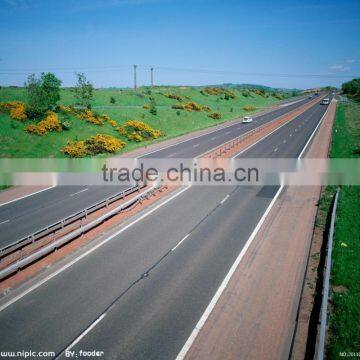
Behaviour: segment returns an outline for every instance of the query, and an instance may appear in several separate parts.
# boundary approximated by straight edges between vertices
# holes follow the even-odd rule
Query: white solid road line
[[[56,357],[56,359],[60,357],[61,355],[67,351],[71,350],[75,345],[91,331],[106,315],[106,313],[104,313],[96,319],[87,329],[70,344],[67,348]]]
[[[8,219],[7,220],[0,222],[0,225],[7,223],[11,220]]]
[[[176,360],[180,360],[184,359],[187,353],[201,329],[212,311],[227,285],[236,269],[256,235],[264,222],[267,215],[270,211],[275,202],[280,194],[284,186],[281,186],[274,197],[252,233],[243,248],[227,274],[223,281],[220,285],[214,296],[208,305],[200,319],[193,330],[190,336],[184,345],[180,352],[176,358]]]
[[[329,107],[328,106],[325,112],[321,118],[319,122],[309,138],[307,142],[301,152],[297,159],[300,159],[302,157],[308,146],[315,134],[317,130],[323,121],[323,120],[327,113],[329,109]],[[331,100],[334,101],[334,100],[335,99]]]
[[[183,347],[180,351],[175,360],[183,360],[191,347],[197,336],[200,331],[204,325],[230,280],[237,267],[241,261],[246,252],[250,246],[253,240],[260,229],[268,214],[275,203],[280,194],[284,187],[282,184],[270,203],[260,220],[248,239],[243,248],[224,279],[202,315]],[[297,159],[300,159],[304,153],[326,114],[328,112],[326,111],[320,120],[301,152]],[[237,156],[236,154],[233,158]]]
[[[189,189],[191,187],[188,186],[166,199],[161,202],[156,206],[147,212],[119,230],[102,241],[84,253],[74,259],[56,271],[52,273],[20,294],[15,297],[4,304],[0,306],[0,312],[34,290],[59,274],[79,261],[111,240],[115,237],[146,217],[170,201]]]
[[[86,188],[84,189],[83,189],[79,191],[69,195],[71,197],[81,193],[85,192],[89,190],[90,189]]]
[[[56,186],[54,185],[53,185],[41,190],[39,190],[30,194],[25,195],[21,197],[8,201],[0,204],[0,207],[8,204],[31,196],[48,190]]]

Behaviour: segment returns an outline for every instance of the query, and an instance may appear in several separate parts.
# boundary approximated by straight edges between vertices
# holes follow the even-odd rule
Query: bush
[[[194,102],[189,102],[184,105],[184,109],[186,109],[186,110],[191,112],[192,111],[201,111],[202,109],[202,107],[198,104]]]
[[[120,135],[126,136],[127,134],[127,132],[124,126],[119,126],[116,130],[118,131]]]
[[[225,99],[227,100],[231,99],[235,99],[236,97],[235,93],[233,91],[226,89],[214,87],[205,87],[203,91],[203,93],[207,93],[209,95],[214,95],[218,96],[224,94]]]
[[[202,110],[206,112],[211,112],[212,111],[210,107],[208,106],[202,106]]]
[[[36,77],[35,74],[31,74],[28,78],[25,84],[28,100],[28,106],[29,110],[27,114],[35,118],[43,115],[46,111],[55,107],[57,102],[60,100],[60,90],[61,82],[54,74],[50,73],[42,73],[40,77]]]
[[[93,136],[85,141],[85,144],[88,151],[92,154],[96,154],[108,152],[109,153],[113,153],[122,148],[125,146],[125,142],[122,141],[113,137],[114,136],[103,134],[98,134],[94,136]]]
[[[76,114],[76,110],[70,105],[70,106],[57,105],[55,109],[56,111],[61,113],[64,114]]]
[[[4,111],[9,112],[11,118],[15,120],[23,121],[27,119],[26,108],[24,103],[17,101],[10,101],[12,102],[4,103],[0,103],[0,111]]]
[[[171,93],[164,93],[166,94],[162,94],[166,97],[172,99],[179,100],[177,101],[181,102],[183,101],[183,97],[179,95]]]
[[[110,98],[110,102],[111,104],[115,104],[116,103],[116,99],[112,96]]]
[[[154,99],[152,99],[150,105],[149,112],[153,115],[157,115],[157,111],[156,104]]]
[[[128,140],[140,142],[140,141],[159,138],[165,134],[159,130],[153,128],[147,124],[143,122],[136,120],[131,120],[126,122],[125,122],[123,126],[118,127],[117,130],[119,134],[127,136]]]
[[[113,153],[124,147],[126,143],[109,135],[103,134],[97,134],[84,141],[68,141],[66,145],[61,149],[61,152],[70,157],[77,158],[83,157],[87,155],[93,155],[101,153]]]
[[[32,125],[28,125],[25,129],[26,132],[37,135],[41,136],[46,134],[46,130],[44,128],[40,128],[36,125],[34,124],[30,124]]]
[[[243,107],[243,110],[248,111],[252,111],[256,110],[256,107],[255,107],[251,105],[247,105]]]
[[[62,125],[59,121],[57,114],[51,111],[50,110],[47,114],[46,118],[41,121],[37,124],[33,124],[29,125],[25,128],[25,131],[33,134],[40,135],[40,136],[44,135],[48,132],[53,131],[61,132],[63,130],[63,126]]]
[[[65,146],[61,149],[61,152],[66,155],[73,158],[80,158],[85,156],[89,154],[89,153],[84,141],[71,141],[69,140]]]
[[[215,112],[210,114],[207,116],[213,119],[221,119],[221,114],[219,113],[218,113]]]
[[[92,111],[88,109],[85,110],[81,111],[80,111],[77,116],[77,118],[81,120],[85,120],[90,123],[97,125],[103,125],[103,116],[100,116]]]

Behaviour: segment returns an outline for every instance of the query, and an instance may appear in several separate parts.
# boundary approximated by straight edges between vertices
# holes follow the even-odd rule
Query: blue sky
[[[149,66],[155,66],[155,84],[199,85],[229,82],[236,83],[254,83],[280,87],[292,87],[305,88],[324,85],[339,85],[353,75],[360,76],[360,0],[297,1],[185,0],[46,0],[0,0],[0,85],[22,85],[28,73],[53,70],[66,86],[74,84],[74,70],[83,71],[97,87],[120,86],[132,86],[132,64],[139,64],[138,79],[139,84],[149,84]],[[179,71],[181,69],[221,70],[221,73]],[[302,75],[334,74],[336,78],[322,78]],[[300,75],[296,77],[271,76],[278,73]]]

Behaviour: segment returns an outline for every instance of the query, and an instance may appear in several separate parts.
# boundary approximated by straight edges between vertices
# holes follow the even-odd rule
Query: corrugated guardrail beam
[[[120,205],[112,210],[101,216],[91,222],[68,234],[62,237],[50,244],[42,248],[38,251],[30,255],[25,258],[20,260],[4,269],[0,271],[0,280],[5,278],[13,273],[37,260],[46,255],[70,241],[75,238],[97,226],[104,221],[118,213],[122,210],[145,198],[155,192],[155,191],[161,187],[158,185],[154,185],[149,189],[131,199],[125,203]]]
[[[121,192],[94,204],[90,206],[64,218],[58,221],[22,238],[0,249],[0,256],[2,257],[26,245],[35,241],[40,238],[49,234],[52,232],[62,228],[67,225],[72,223],[77,220],[83,218],[97,210],[106,206],[123,197],[141,189],[141,188],[145,186],[144,184],[136,184],[136,185],[122,191]]]
[[[325,345],[325,341],[328,319],[328,305],[330,286],[330,278],[332,258],[333,241],[334,231],[336,212],[338,202],[338,198],[340,189],[338,188],[336,193],[332,210],[331,218],[329,235],[327,247],[327,251],[325,269],[325,273],[323,287],[323,292],[321,308],[320,323],[319,338],[317,356],[317,360],[324,360]]]

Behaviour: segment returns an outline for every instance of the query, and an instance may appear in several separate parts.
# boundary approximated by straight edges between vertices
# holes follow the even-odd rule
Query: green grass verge
[[[360,351],[360,269],[359,265],[360,255],[360,186],[343,186],[341,189],[336,217],[334,240],[332,273],[331,277],[332,293],[332,311],[330,319],[330,330],[329,359],[338,359],[340,352],[351,352]],[[339,104],[336,113],[330,157],[335,158],[345,158],[358,157],[358,151],[360,143],[360,105],[355,103]],[[320,212],[323,216],[318,216],[317,222],[318,226],[325,226],[326,214],[329,210],[332,198],[336,189],[332,187],[327,187],[320,202]]]
[[[243,107],[249,105],[254,106],[258,112],[280,100],[268,93],[263,96],[252,92],[244,95],[243,90],[231,89],[237,95],[235,99],[226,100],[223,95],[209,95],[201,93],[201,88],[195,87],[156,87],[152,89],[145,87],[135,91],[130,89],[96,89],[94,95],[93,110],[103,114],[107,114],[120,124],[128,120],[139,120],[147,123],[154,128],[162,130],[167,136],[157,140],[158,142],[163,140],[215,125],[247,114]],[[62,157],[60,150],[69,140],[83,140],[98,133],[106,134],[121,137],[108,123],[100,126],[81,121],[72,116],[68,119],[73,123],[69,130],[58,133],[48,133],[44,137],[26,133],[23,129],[32,121],[21,122],[11,119],[8,114],[0,113],[0,157]],[[210,106],[213,112],[219,112],[223,118],[216,120],[208,117],[208,113],[204,111],[198,112],[188,112],[184,110],[177,110],[170,108],[178,101],[164,97],[163,93],[174,93],[183,97],[185,102],[190,101],[196,102],[203,106]],[[26,91],[21,88],[0,88],[0,102],[5,102],[15,100],[26,102]],[[72,92],[68,89],[61,89],[61,100],[58,104],[67,105],[74,104],[75,100]],[[149,104],[149,97],[153,97],[157,105],[157,115],[150,114],[148,110],[143,108],[143,104]],[[134,143],[122,138],[126,142],[126,146],[121,152],[126,152],[150,143],[148,142]],[[110,102],[110,97],[115,97],[115,105]]]

